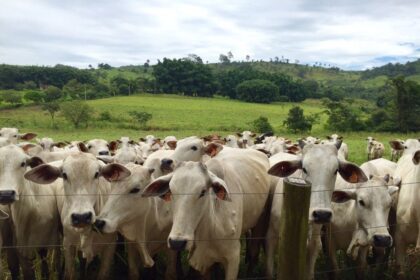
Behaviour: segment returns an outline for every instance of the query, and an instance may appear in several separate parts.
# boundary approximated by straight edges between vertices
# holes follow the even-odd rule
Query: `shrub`
[[[273,128],[266,117],[260,116],[260,117],[256,119],[251,123],[253,128],[252,130],[257,132],[262,133],[266,132],[271,131],[273,132]]]
[[[3,101],[11,104],[17,107],[21,105],[22,103],[22,98],[19,92],[13,91],[7,91],[2,95],[2,99]]]
[[[62,91],[57,87],[53,86],[49,86],[45,91],[45,99],[44,97],[45,102],[52,102],[57,100],[61,98],[62,96]]]
[[[129,114],[132,118],[134,122],[136,122],[143,128],[145,127],[148,121],[152,119],[152,114],[147,112],[135,111],[130,111]]]
[[[236,87],[236,95],[238,99],[248,102],[263,103],[269,103],[273,101],[277,100],[279,91],[279,89],[274,83],[267,80],[253,79],[255,80],[248,80],[241,83]]]
[[[112,121],[112,117],[109,111],[104,111],[102,112],[101,112],[98,119],[101,121]]]
[[[36,104],[42,103],[45,97],[45,93],[38,91],[28,91],[24,96],[25,99],[29,101],[31,101]]]
[[[62,113],[65,119],[74,125],[75,128],[79,128],[84,123],[86,128],[88,126],[88,122],[91,118],[93,113],[93,109],[87,103],[82,101],[77,100],[75,101],[67,102],[62,104],[61,109]]]
[[[286,120],[285,120],[283,124],[287,127],[287,129],[293,132],[294,133],[301,133],[310,132],[314,123],[315,123],[319,116],[315,115],[309,116],[304,116],[304,112],[302,108],[298,106],[295,106],[289,110],[288,116]]]
[[[42,107],[42,110],[47,111],[50,115],[51,119],[52,127],[55,127],[54,119],[55,115],[60,109],[60,107],[58,103],[56,102],[51,102],[49,103],[44,103]]]
[[[351,109],[350,102],[352,101],[332,101],[328,99],[323,100],[323,105],[327,108],[325,112],[328,116],[327,124],[327,128],[333,131],[359,131],[365,129],[365,125],[356,112]]]

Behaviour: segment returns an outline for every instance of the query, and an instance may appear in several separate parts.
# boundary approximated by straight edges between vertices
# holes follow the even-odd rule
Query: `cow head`
[[[310,206],[309,221],[316,223],[321,224],[330,222],[332,217],[331,202],[332,193],[334,189],[337,173],[338,173],[347,181],[353,183],[365,182],[367,179],[362,170],[354,164],[344,161],[338,160],[337,151],[340,145],[322,145],[310,144],[305,146],[301,143],[304,147],[302,153],[302,159],[291,161],[282,161],[272,166],[268,172],[272,175],[280,177],[286,177],[294,173],[296,170],[301,169],[303,173],[303,178],[312,184],[312,191],[310,201]]]
[[[31,133],[19,134],[17,128],[10,128],[4,127],[0,129],[0,137],[3,137],[9,140],[10,143],[15,144],[19,141],[17,140],[25,140],[27,141],[32,139],[36,137],[37,135],[38,134]]]
[[[94,140],[87,141],[87,143],[80,142],[78,143],[78,147],[81,152],[90,153],[94,155],[95,156],[105,156],[110,155],[116,150],[118,146],[118,142],[112,140],[109,144],[106,140],[100,139],[92,139]]]

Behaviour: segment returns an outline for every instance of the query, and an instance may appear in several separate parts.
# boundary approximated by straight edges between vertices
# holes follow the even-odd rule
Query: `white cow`
[[[167,239],[172,225],[172,218],[170,203],[160,198],[142,198],[141,194],[145,188],[151,181],[151,174],[155,170],[129,163],[126,167],[131,171],[131,176],[112,184],[111,190],[114,195],[110,197],[96,220],[95,225],[101,232],[110,233],[118,231],[130,242],[135,242],[137,250],[140,256],[142,265],[149,268],[155,264],[153,258],[158,252],[167,250],[166,242],[159,242]],[[176,261],[171,261],[166,273],[167,277],[176,276]],[[138,271],[136,263],[130,263],[130,279],[138,279]],[[128,262],[134,262],[133,258],[128,258]],[[177,255],[172,251],[172,257]]]
[[[238,140],[236,136],[232,135],[228,135],[228,136],[224,138],[225,143],[226,142],[225,146],[227,147],[234,148],[240,148],[238,144]]]
[[[164,138],[163,145],[163,149],[168,150],[175,150],[177,143],[177,138],[174,136],[168,136]]]
[[[420,250],[420,230],[418,224],[420,220],[420,164],[420,142],[416,139],[408,139],[403,146],[400,142],[394,143],[396,148],[403,149],[404,151],[402,156],[397,163],[397,168],[394,173],[394,177],[402,178],[397,207],[397,222],[395,238],[395,252],[397,265],[401,268],[404,263],[407,249],[410,244],[414,244],[416,251]]]
[[[96,156],[106,156],[110,155],[114,153],[118,146],[118,142],[116,141],[112,141],[108,143],[108,141],[101,139],[95,139],[91,140],[88,140],[86,144],[82,142],[80,142],[77,144],[80,151],[83,152],[90,153]]]
[[[397,193],[399,187],[391,185],[394,183],[388,174],[394,171],[396,164],[384,159],[377,159],[363,164],[361,168],[370,179],[366,183],[358,184],[354,189],[354,185],[346,182],[340,177],[338,177],[332,199],[333,217],[329,227],[327,227],[327,235],[325,239],[328,250],[329,258],[332,262],[332,267],[338,277],[339,268],[336,257],[336,250],[343,250],[359,262],[358,273],[367,267],[367,254],[370,247],[383,248],[392,246],[392,238],[388,231],[388,221],[389,213],[393,200],[393,195]]]
[[[17,144],[18,142],[18,140],[24,140],[28,141],[36,137],[37,135],[38,134],[31,133],[19,134],[19,132],[17,128],[10,128],[4,127],[0,129],[0,137],[2,137],[8,139],[9,142],[13,144]]]
[[[57,205],[60,212],[64,235],[63,245],[65,249],[65,279],[75,279],[74,260],[76,256],[76,249],[80,249],[83,253],[83,256],[90,262],[95,255],[101,255],[101,266],[99,272],[98,278],[102,279],[107,277],[115,248],[116,234],[106,234],[102,235],[92,231],[91,225],[95,222],[96,216],[101,210],[106,201],[110,192],[110,182],[122,180],[130,175],[130,171],[122,165],[113,163],[106,165],[90,153],[80,153],[71,155],[63,161],[38,166],[25,174],[25,178],[40,184],[52,183],[59,178],[63,178],[63,186],[58,193],[58,201]]]
[[[321,249],[321,239],[320,237],[322,225],[330,222],[332,217],[331,203],[331,199],[335,184],[336,177],[338,173],[349,182],[354,183],[365,182],[367,179],[362,170],[354,164],[339,159],[338,152],[340,141],[336,145],[329,145],[311,144],[305,145],[303,141],[299,142],[303,149],[301,156],[282,153],[276,155],[270,159],[270,166],[269,174],[280,177],[286,177],[291,175],[300,177],[312,183],[312,192],[310,200],[309,217],[310,232],[308,238],[307,273],[309,279],[314,278],[314,272],[315,262]],[[278,226],[284,197],[283,192],[283,180],[280,179],[274,182],[276,184],[274,197],[272,205],[271,214],[266,246],[267,254],[267,265],[266,269],[267,277],[272,277],[273,269],[274,253],[277,243],[279,232]],[[294,173],[300,169],[301,173]]]
[[[25,180],[24,175],[28,169],[42,163],[41,159],[34,157],[30,157],[24,153],[22,149],[14,145],[10,145],[0,148],[0,203],[6,205],[10,205],[10,218],[12,222],[15,241],[18,250],[20,262],[25,279],[35,279],[35,273],[33,269],[36,250],[42,259],[42,273],[43,277],[48,277],[48,265],[46,260],[48,249],[54,249],[56,264],[56,271],[60,267],[57,258],[59,241],[59,214],[57,208],[57,202],[55,196],[57,190],[62,183],[58,181],[52,184],[45,186],[41,185]]]
[[[394,148],[392,142],[390,142],[391,150],[391,160],[397,162],[400,157],[402,156],[403,150],[397,149]],[[397,139],[393,141],[401,142],[400,143],[400,145],[404,145],[405,144],[403,140]]]
[[[385,150],[384,144],[378,141],[373,141],[371,142],[369,158],[371,160],[379,158],[382,158],[384,154]]]
[[[254,144],[254,140],[253,139],[256,135],[257,134],[250,132],[252,131],[244,131],[241,133],[237,133],[238,138],[239,136],[238,142],[239,142],[241,147],[244,148],[246,148],[251,146]]]
[[[336,134],[332,134],[331,136],[327,136],[327,139],[331,142],[335,144],[339,141],[342,141],[339,151],[338,149],[338,155],[341,160],[347,160],[348,158],[348,145],[341,140],[343,140],[343,136],[340,136]]]
[[[269,181],[266,171],[268,167],[268,161],[266,156],[255,150],[245,150],[229,149],[206,162],[206,166],[201,162],[183,162],[178,164],[173,173],[159,178],[152,182],[143,193],[143,196],[160,196],[166,198],[170,197],[172,202],[173,224],[168,240],[168,245],[171,249],[179,251],[186,249],[190,252],[189,264],[204,275],[212,265],[217,262],[221,263],[225,269],[225,279],[237,279],[240,259],[240,238],[241,234],[256,226],[265,205],[267,197]]]
[[[121,137],[121,139],[117,141],[120,143],[120,148],[116,150],[115,155],[111,156],[109,155],[101,156],[97,156],[97,158],[105,162],[106,163],[115,163],[126,164],[131,162],[140,165],[144,163],[144,160],[139,149],[136,148],[137,144],[132,140],[131,140],[127,137]]]

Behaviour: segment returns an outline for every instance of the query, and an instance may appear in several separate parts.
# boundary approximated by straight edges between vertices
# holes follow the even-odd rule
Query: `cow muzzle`
[[[330,223],[332,216],[332,212],[329,210],[314,210],[312,213],[312,219],[314,223],[319,224],[323,224]]]
[[[161,170],[164,171],[173,171],[173,160],[171,159],[165,158],[161,160]]]
[[[92,222],[93,215],[92,212],[85,212],[87,213],[77,214],[75,213],[71,214],[71,220],[72,226],[80,228],[85,227],[91,224]]]
[[[101,151],[97,154],[102,155],[109,155],[109,151]]]
[[[384,247],[382,248],[390,247],[392,244],[392,240],[391,236],[387,235],[383,235],[375,234],[373,237],[373,246],[378,247]]]
[[[186,248],[187,242],[187,240],[183,239],[175,239],[169,238],[168,240],[169,248],[176,251],[182,251]]]
[[[16,199],[16,192],[13,190],[3,190],[5,191],[0,191],[0,204],[4,204],[5,205],[13,203]]]

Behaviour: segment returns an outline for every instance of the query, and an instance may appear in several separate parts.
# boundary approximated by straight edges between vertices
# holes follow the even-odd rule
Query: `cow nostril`
[[[102,151],[98,153],[100,154],[98,155],[109,155],[109,151]]]
[[[187,240],[178,240],[169,238],[169,245],[170,249],[177,251],[181,251],[184,250],[187,244]]]
[[[384,235],[374,235],[373,238],[373,242],[375,247],[390,247],[392,243],[392,240],[390,236]]]
[[[172,165],[173,161],[172,159],[162,159],[161,162],[161,168],[166,170],[170,170]]]
[[[106,223],[104,220],[97,219],[94,224],[95,228],[99,230],[100,231],[102,231]]]
[[[313,211],[312,215],[313,217],[313,221],[316,223],[320,224],[329,223],[331,219],[332,215],[332,213],[331,211],[321,210],[315,210],[317,211]]]

